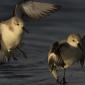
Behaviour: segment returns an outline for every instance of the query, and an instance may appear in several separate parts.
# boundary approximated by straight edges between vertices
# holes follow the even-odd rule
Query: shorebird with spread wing
[[[49,3],[37,2],[38,1],[29,0],[31,1],[26,1],[22,3],[17,4],[14,10],[13,15],[10,19],[3,21],[0,22],[0,33],[1,37],[0,35],[1,44],[0,42],[1,46],[1,51],[3,54],[4,55],[0,55],[0,57],[3,56],[3,59],[1,60],[3,63],[3,60],[7,61],[8,59],[9,53],[10,55],[11,50],[17,48],[20,43],[23,33],[24,29],[27,33],[27,30],[25,29],[24,22],[22,17],[24,16],[22,15],[27,15],[27,16],[32,18],[35,19],[40,19],[40,18],[45,16],[52,12],[54,12],[60,9],[60,6]],[[19,48],[18,49],[21,51]],[[5,58],[4,56],[5,54]]]

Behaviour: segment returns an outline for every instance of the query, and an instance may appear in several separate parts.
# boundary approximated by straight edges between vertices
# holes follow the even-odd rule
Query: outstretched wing
[[[54,12],[60,9],[60,6],[49,3],[36,2],[32,1],[28,1],[28,2],[23,3],[20,5],[23,11],[30,17],[36,19],[38,19],[47,15],[52,12]]]

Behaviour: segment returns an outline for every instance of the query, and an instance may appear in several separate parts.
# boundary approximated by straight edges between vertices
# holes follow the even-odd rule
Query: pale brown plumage
[[[0,23],[0,27],[1,39],[1,49],[5,55],[4,57],[4,59],[6,55],[8,57],[10,52],[12,51],[10,50],[17,48],[17,47],[20,43],[22,36],[24,30],[27,32],[24,28],[25,26],[24,27],[24,22],[22,16],[23,14],[28,16],[29,17],[33,18],[34,19],[38,19],[47,15],[52,12],[53,12],[57,11],[60,7],[60,6],[49,3],[38,2],[34,1],[27,1],[16,5],[15,9],[13,10],[13,14],[10,19],[3,21]]]
[[[85,56],[84,55],[84,51],[82,45],[82,37],[81,39],[80,35],[76,34],[70,34],[64,42],[57,42],[53,43],[53,44],[48,56],[48,62],[50,71],[55,79],[59,82],[58,75],[59,68],[62,69],[64,69],[63,83],[65,83],[65,69],[69,68],[70,67],[76,63],[76,62],[80,62],[80,63],[83,68]]]
[[[17,4],[15,8],[16,12],[16,16],[18,12],[19,14],[20,12],[21,17],[22,15],[26,15],[34,19],[39,19],[45,16],[49,15],[49,13],[52,13],[59,10],[61,7],[61,6],[54,4],[41,2],[35,1],[30,1],[32,0],[21,3]]]

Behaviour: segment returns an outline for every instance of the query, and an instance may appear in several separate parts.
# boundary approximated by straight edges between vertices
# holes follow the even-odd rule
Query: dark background
[[[49,72],[48,68],[47,57],[49,49],[53,42],[57,40],[65,39],[66,36],[70,33],[75,33],[73,32],[80,33],[82,37],[85,33],[85,1],[83,0],[34,0],[37,1],[48,2],[60,5],[62,6],[61,10],[39,21],[34,21],[28,18],[25,19],[25,23],[26,29],[30,30],[30,34],[28,34],[24,33],[23,38],[23,43],[21,47],[24,51],[28,57],[27,59],[24,59],[22,54],[18,52],[17,52],[15,56],[19,59],[16,61],[12,60],[12,59],[6,64],[0,66],[0,85],[57,85],[55,80],[52,77]],[[67,85],[85,85],[85,73],[83,69],[82,71],[79,64],[75,65],[66,71],[67,73],[66,77],[68,82]],[[4,20],[9,18],[11,15],[12,11],[16,4],[22,1],[23,0],[0,0],[0,20]]]

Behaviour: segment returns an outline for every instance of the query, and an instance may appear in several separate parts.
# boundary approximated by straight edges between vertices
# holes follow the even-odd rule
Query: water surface
[[[27,59],[24,59],[22,54],[18,53],[14,56],[18,57],[18,60],[16,61],[12,60],[8,63],[0,66],[0,85],[57,85],[56,82],[51,76],[48,69],[47,57],[48,51],[52,43],[56,41],[56,40],[60,40],[64,38],[69,34],[67,33],[72,33],[74,32],[79,33],[83,36],[85,33],[85,1],[83,0],[39,0],[37,1],[42,1],[54,3],[62,6],[61,10],[39,21],[35,21],[25,18],[26,30],[27,28],[30,32],[30,34],[25,33],[23,37],[23,43],[21,47],[24,51],[28,57]],[[85,70],[81,70],[80,66],[81,65],[77,64],[67,70],[66,74],[67,82],[68,82],[67,85],[85,85]],[[0,19],[3,20],[4,20],[10,17],[13,7],[14,9],[15,4],[23,0],[0,0]]]

